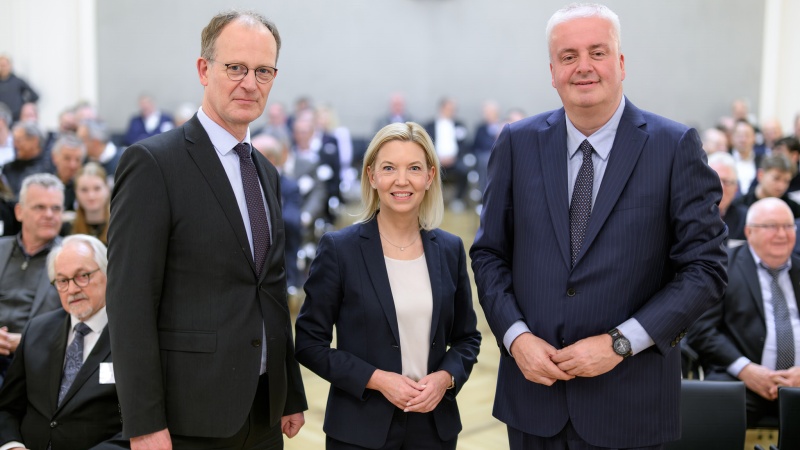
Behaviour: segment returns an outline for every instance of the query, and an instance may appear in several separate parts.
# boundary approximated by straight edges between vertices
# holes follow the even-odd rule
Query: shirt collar
[[[240,143],[237,139],[226,130],[206,115],[201,106],[197,114],[198,119],[208,135],[215,149],[221,156],[225,156],[233,150],[233,147]],[[250,131],[248,126],[246,136],[242,142],[250,145]]]
[[[763,264],[762,266],[762,261],[759,257],[755,252],[752,247],[748,246],[748,248],[758,268],[762,270],[766,270]],[[791,256],[783,265],[777,268],[780,272],[781,271],[787,270],[791,268]]]
[[[93,315],[89,318],[83,321],[93,332],[98,333],[102,331],[106,326],[108,322],[106,307],[104,306]],[[77,324],[81,321],[75,316],[70,314],[70,332],[72,332]]]
[[[42,252],[48,253],[51,250],[55,239],[50,241],[42,247],[33,255],[29,254],[25,248],[22,238],[22,230],[15,236],[17,244],[24,256],[28,257],[32,257]]]
[[[609,155],[612,148],[618,127],[625,107],[626,101],[625,97],[623,96],[618,107],[608,122],[589,137],[584,136],[573,124],[567,115],[566,117],[567,133],[567,143],[568,157],[571,159],[578,151],[580,145],[583,141],[588,139],[595,152],[602,160],[607,161]]]

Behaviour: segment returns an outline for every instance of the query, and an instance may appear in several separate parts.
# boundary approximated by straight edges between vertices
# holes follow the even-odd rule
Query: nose
[[[585,72],[589,72],[593,71],[593,67],[591,63],[591,58],[587,55],[579,55],[578,58],[578,62],[577,71],[582,73]]]
[[[407,171],[403,169],[399,170],[398,171],[397,184],[400,185],[404,185],[408,183]]]
[[[67,293],[71,295],[77,294],[78,293],[82,291],[82,288],[76,283],[74,279],[70,279],[68,283]]]
[[[240,81],[240,85],[246,90],[251,91],[256,89],[257,82],[255,72],[254,70],[248,70],[248,71],[244,78]]]

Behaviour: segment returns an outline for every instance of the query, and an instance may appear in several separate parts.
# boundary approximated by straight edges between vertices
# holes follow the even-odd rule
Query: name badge
[[[115,384],[115,380],[112,362],[101,362],[99,368],[99,384]]]

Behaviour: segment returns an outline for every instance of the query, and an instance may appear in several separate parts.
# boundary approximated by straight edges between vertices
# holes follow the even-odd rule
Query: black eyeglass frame
[[[254,72],[256,81],[261,84],[267,84],[273,81],[277,75],[278,71],[277,67],[267,66],[262,66],[252,69],[241,63],[233,63],[220,63],[225,66],[226,74],[231,81],[240,81],[244,80],[251,70]],[[259,69],[269,69],[273,72],[264,72],[270,76],[270,80],[263,80],[259,78]],[[230,66],[240,66],[244,68],[244,73],[241,75],[231,73],[232,70]],[[215,62],[220,62],[213,59],[208,59],[208,61]]]
[[[101,270],[98,268],[88,272],[84,272],[70,278],[57,278],[51,281],[51,284],[60,292],[65,292],[69,290],[70,281],[74,283],[77,287],[82,288],[86,287],[90,284],[92,275]],[[77,281],[84,279],[85,277],[85,281]]]

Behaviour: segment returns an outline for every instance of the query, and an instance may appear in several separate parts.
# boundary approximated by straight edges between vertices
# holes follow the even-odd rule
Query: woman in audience
[[[476,328],[466,256],[461,238],[436,228],[444,216],[440,167],[431,139],[420,125],[410,122],[387,125],[375,135],[364,157],[361,183],[363,210],[358,223],[322,237],[305,286],[306,297],[296,323],[296,354],[298,361],[331,383],[324,428],[327,435],[327,449],[429,449],[454,449],[461,426],[456,398],[477,359],[481,337]],[[334,325],[337,331],[337,345],[331,348]]]
[[[90,161],[78,171],[75,178],[75,188],[78,205],[73,223],[69,234],[87,234],[95,237],[107,245],[108,224],[110,215],[110,188],[107,182],[107,174],[101,165]]]

